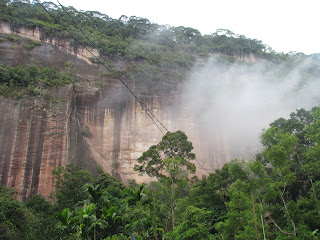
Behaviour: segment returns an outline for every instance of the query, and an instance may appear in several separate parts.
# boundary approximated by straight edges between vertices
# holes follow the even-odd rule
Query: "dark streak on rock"
[[[44,135],[41,133],[45,132],[45,122],[43,119],[46,113],[41,110],[34,110],[31,117],[31,121],[29,137],[28,142],[29,142],[27,150],[25,168],[24,179],[23,181],[24,183],[22,191],[22,200],[25,201],[29,195],[33,193],[37,193],[39,180],[39,176],[42,156]]]

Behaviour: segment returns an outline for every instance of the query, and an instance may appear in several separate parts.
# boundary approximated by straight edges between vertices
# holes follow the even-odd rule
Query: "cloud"
[[[202,153],[197,157],[210,168],[222,167],[223,163],[235,157],[242,158],[249,158],[260,149],[259,136],[263,128],[267,128],[270,123],[280,117],[288,118],[290,113],[300,108],[310,109],[320,103],[319,89],[320,81],[320,70],[318,62],[309,58],[305,60],[283,61],[280,65],[260,60],[253,62],[241,61],[231,62],[225,57],[216,55],[204,62],[198,62],[192,70],[188,79],[181,89],[180,98],[174,108],[181,108],[174,111],[178,115],[174,117],[181,120],[181,128],[194,140],[200,143],[195,150]],[[194,126],[191,127],[183,123],[187,121],[194,121]],[[207,150],[202,150],[205,144]]]

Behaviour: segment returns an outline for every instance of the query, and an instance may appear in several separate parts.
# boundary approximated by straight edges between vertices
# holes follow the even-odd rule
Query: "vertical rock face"
[[[70,62],[75,66],[74,75],[76,79],[74,86],[65,86],[50,90],[53,97],[59,101],[54,103],[41,97],[34,97],[28,96],[18,100],[0,98],[0,184],[14,187],[20,199],[25,200],[33,194],[40,194],[46,197],[54,190],[54,179],[51,171],[59,166],[64,166],[69,163],[80,165],[94,172],[97,165],[101,165],[105,171],[125,182],[131,179],[135,179],[139,182],[145,182],[149,180],[146,176],[140,176],[132,170],[137,158],[152,145],[157,144],[161,139],[166,130],[155,120],[159,127],[153,122],[139,104],[119,80],[108,77],[102,74],[106,71],[101,67],[91,64],[88,53],[79,47],[75,52],[66,41],[45,39],[39,30],[18,29],[14,30],[5,24],[0,24],[0,30],[4,33],[17,33],[21,36],[44,41],[41,46],[29,51],[23,48],[23,40],[15,45],[7,41],[0,41],[1,61],[14,65],[30,63],[58,68],[63,68],[66,62]],[[230,156],[227,142],[217,130],[214,136],[210,136],[211,142],[215,142],[214,148],[206,142],[207,138],[206,129],[202,129],[195,125],[195,116],[179,104],[179,84],[170,78],[167,82],[135,82],[124,79],[130,87],[169,131],[181,130],[185,131],[195,147],[199,175],[204,174],[211,170],[221,167]],[[129,63],[120,63],[124,65]]]
[[[94,95],[77,95],[77,108],[80,114],[81,126],[87,127],[90,131],[90,136],[86,140],[90,146],[91,151],[95,156],[97,163],[102,166],[104,170],[126,183],[129,179],[134,179],[139,183],[151,180],[144,176],[139,176],[133,169],[136,159],[140,157],[150,146],[158,143],[166,131],[156,120],[152,121],[148,115],[124,86],[118,80],[106,80],[102,88]],[[165,84],[161,83],[153,83],[152,87],[145,86],[137,84],[130,86],[156,117],[169,131],[174,131],[181,130],[185,131],[192,142],[194,146],[197,157],[197,173],[201,175],[222,167],[226,160],[231,158],[227,142],[217,128],[214,136],[208,136],[207,129],[203,128],[196,123],[197,116],[195,116],[179,104],[179,87],[177,83],[171,82]]]
[[[52,170],[60,166],[64,166],[69,163],[78,164],[91,170],[95,168],[89,164],[92,159],[80,132],[81,128],[76,120],[75,112],[76,106],[73,85],[69,85],[61,87],[49,89],[53,101],[42,96],[36,97],[26,96],[18,100],[6,99],[0,96],[0,184],[16,188],[18,199],[25,200],[33,194],[39,194],[47,198],[54,189],[54,179],[52,175]],[[0,61],[14,66],[26,64],[34,64],[62,69],[66,62],[71,62],[85,72],[95,71],[86,56],[78,55],[84,51],[80,49],[76,54],[68,44],[65,48],[44,42],[30,52],[24,48],[24,44],[28,43],[28,39],[40,40],[41,34],[38,30],[20,29],[13,30],[8,24],[0,23],[0,30],[6,34],[1,34],[0,50],[1,54]],[[22,38],[18,41],[14,42],[5,39],[8,33],[29,38]]]
[[[86,126],[90,129],[91,135],[88,139],[92,148],[92,152],[95,152],[100,165],[108,172],[119,179],[126,181],[129,179],[136,179],[139,183],[147,180],[139,176],[133,171],[133,167],[137,158],[153,144],[157,143],[161,140],[162,134],[142,108],[138,102],[131,96],[129,92],[121,83],[116,80],[107,81],[105,86],[94,96],[83,95],[77,97],[77,105],[78,109],[81,114],[82,126]],[[148,108],[152,109],[157,118],[166,125],[170,123],[167,117],[161,109],[159,96],[155,95],[144,95],[142,101],[146,102]]]
[[[1,125],[0,130],[0,141],[1,145],[0,152],[1,185],[5,185],[13,187],[17,190],[20,199],[25,200],[29,196],[33,194],[40,194],[44,196],[49,196],[50,192],[54,190],[54,182],[51,173],[54,168],[66,165],[68,157],[69,133],[69,120],[71,111],[72,87],[66,86],[53,91],[53,95],[65,101],[54,106],[50,105],[50,102],[42,98],[26,97],[22,100],[16,101],[0,98],[0,121]]]

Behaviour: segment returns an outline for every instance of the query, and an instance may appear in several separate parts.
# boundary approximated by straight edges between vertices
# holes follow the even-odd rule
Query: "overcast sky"
[[[158,1],[144,0],[60,0],[61,4],[68,6],[72,6],[79,10],[94,10],[106,14],[110,17],[118,19],[121,15],[134,16],[146,18],[155,23],[162,24],[168,24],[172,26],[180,26],[191,27],[199,30],[203,34],[210,34],[221,28],[229,29],[235,33],[244,35],[249,38],[255,38],[270,46],[278,52],[282,52],[286,53],[291,51],[304,52],[305,54],[320,53],[320,0],[214,0],[195,0],[191,1],[183,0],[164,0]]]

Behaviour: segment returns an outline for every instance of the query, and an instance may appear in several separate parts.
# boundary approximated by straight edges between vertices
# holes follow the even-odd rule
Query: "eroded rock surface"
[[[54,179],[51,174],[53,169],[70,163],[77,164],[94,172],[97,164],[102,166],[105,171],[125,182],[131,179],[136,179],[138,183],[150,180],[145,176],[140,176],[133,171],[135,160],[152,145],[158,143],[163,135],[128,90],[122,85],[120,81],[109,76],[105,68],[91,63],[89,53],[80,47],[75,50],[66,40],[48,39],[37,29],[12,29],[7,23],[1,23],[0,28],[2,40],[8,34],[16,34],[23,39],[16,44],[5,40],[0,42],[1,61],[12,65],[29,64],[34,64],[64,69],[67,62],[72,63],[74,67],[70,70],[76,79],[75,84],[49,90],[56,101],[48,100],[41,96],[37,97],[26,96],[18,100],[0,98],[0,179],[1,185],[11,186],[15,188],[20,199],[24,200],[33,194],[39,194],[46,197],[54,190]],[[172,105],[178,106],[179,84],[174,80],[156,83],[136,82],[124,79],[129,86],[169,131],[175,131],[180,129],[186,132],[195,147],[199,175],[221,167],[230,157],[228,145],[218,131],[214,137],[215,149],[210,145],[206,144],[206,130],[195,126],[194,121],[196,117],[182,107],[173,109]],[[41,45],[28,52],[23,46],[26,38],[43,41]],[[114,63],[117,68],[124,69],[130,64],[122,60]],[[166,131],[159,125],[163,132]]]

